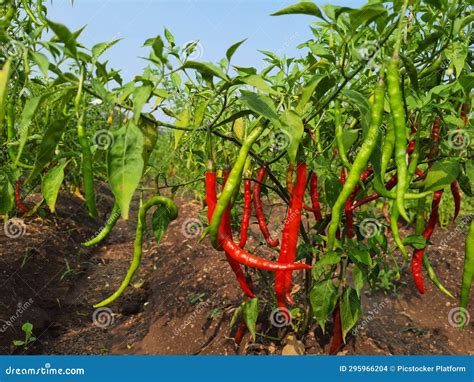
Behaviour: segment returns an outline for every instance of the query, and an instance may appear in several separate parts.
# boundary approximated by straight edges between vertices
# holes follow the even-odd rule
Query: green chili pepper
[[[237,187],[239,187],[248,154],[253,144],[263,132],[264,128],[263,126],[256,126],[249,134],[242,145],[236,162],[231,171],[229,177],[219,198],[210,224],[210,237],[214,248],[218,249],[220,248],[218,239],[220,222],[226,208],[231,201]]]
[[[351,169],[351,164],[348,159],[345,150],[343,139],[343,127],[341,115],[340,103],[337,99],[335,102],[334,116],[335,128],[335,135],[337,147],[339,154],[339,156],[343,164],[347,169]]]
[[[114,204],[112,211],[106,223],[95,237],[86,242],[81,244],[86,247],[90,247],[96,245],[100,243],[105,239],[115,226],[121,215],[120,209],[118,205]]]
[[[401,9],[399,23],[396,38],[395,48],[387,69],[387,86],[395,136],[395,150],[394,154],[397,171],[398,181],[396,191],[396,201],[397,207],[401,216],[409,222],[409,219],[405,209],[404,202],[406,192],[408,187],[407,172],[406,151],[408,138],[407,134],[405,118],[405,112],[403,104],[403,97],[399,77],[399,67],[400,59],[399,55],[401,44],[405,13],[408,5],[408,0],[405,0]]]
[[[27,0],[21,0],[23,7],[25,11],[30,18],[35,24],[39,26],[43,26],[43,25],[36,17],[33,13],[29,5]]]
[[[372,108],[370,125],[369,126],[366,137],[355,159],[349,174],[337,199],[331,211],[331,221],[328,230],[328,243],[327,247],[328,251],[333,250],[336,237],[336,233],[339,227],[343,210],[346,202],[358,184],[362,173],[366,168],[369,160],[377,144],[377,137],[379,133],[383,114],[385,87],[383,77],[381,77],[375,89],[375,100]]]
[[[390,220],[390,224],[393,238],[397,246],[400,250],[403,256],[407,261],[408,259],[408,255],[407,251],[399,234],[398,221],[400,215],[396,201],[395,200],[392,204],[392,208]]]
[[[93,170],[92,159],[92,155],[87,137],[83,123],[83,116],[82,114],[78,121],[77,126],[77,132],[78,138],[82,151],[82,172],[84,193],[86,201],[86,205],[88,209],[90,216],[96,218],[98,214],[97,209],[95,197],[94,185]]]
[[[470,289],[471,288],[474,276],[474,220],[470,223],[470,228],[466,238],[465,249],[465,254],[462,283],[461,287],[460,306],[463,310],[461,312],[463,316],[462,327],[463,329],[467,321],[466,312],[469,299]]]
[[[388,123],[386,131],[386,136],[384,140],[382,153],[381,160],[381,173],[380,175],[381,179],[384,179],[386,171],[387,171],[388,165],[393,155],[395,144],[395,135],[393,125],[394,124]]]
[[[134,247],[134,255],[130,266],[125,277],[120,286],[111,296],[94,306],[94,308],[97,308],[105,306],[113,302],[121,296],[130,283],[134,274],[140,265],[142,254],[143,237],[146,229],[146,215],[149,209],[154,206],[161,206],[168,209],[169,215],[171,221],[176,219],[178,215],[178,210],[176,204],[171,200],[165,197],[159,196],[154,196],[145,203],[139,210]]]

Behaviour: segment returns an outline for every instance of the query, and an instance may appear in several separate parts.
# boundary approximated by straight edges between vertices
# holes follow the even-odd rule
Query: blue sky
[[[146,64],[139,56],[147,56],[148,48],[142,48],[143,42],[148,38],[162,33],[165,26],[174,34],[178,45],[194,40],[200,40],[196,61],[217,61],[224,57],[226,49],[235,42],[248,38],[247,42],[236,53],[233,63],[240,66],[253,66],[258,68],[262,67],[262,57],[258,50],[269,50],[281,55],[298,55],[296,46],[312,36],[309,27],[312,17],[299,15],[271,17],[270,14],[297,1],[277,0],[76,0],[73,5],[67,0],[58,0],[49,5],[48,17],[52,20],[66,24],[69,28],[75,30],[82,26],[88,25],[79,40],[89,47],[97,43],[119,38],[124,39],[111,49],[106,55],[113,67],[122,69],[122,75],[128,80],[141,71]],[[336,0],[329,2],[333,4],[357,7],[366,2],[362,0]],[[315,1],[319,6],[329,1]]]

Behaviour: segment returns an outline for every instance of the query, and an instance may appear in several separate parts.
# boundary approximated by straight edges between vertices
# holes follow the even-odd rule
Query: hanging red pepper
[[[310,178],[310,193],[312,204],[313,211],[316,221],[321,221],[322,219],[321,206],[320,207],[318,188],[318,178],[316,173],[312,171]]]
[[[423,258],[426,247],[424,248],[415,250],[412,257],[412,273],[416,287],[421,294],[425,294],[426,290],[424,286],[422,270],[423,262]],[[439,207],[442,195],[444,191],[442,190],[434,193],[433,197],[430,217],[425,229],[422,235],[429,241],[433,233],[439,217]]]
[[[338,302],[333,313],[333,334],[330,346],[329,355],[333,355],[337,354],[342,344],[342,327],[339,302]]]
[[[263,235],[265,240],[270,247],[276,247],[280,244],[278,239],[273,239],[270,234],[265,217],[262,204],[261,197],[262,183],[264,182],[266,174],[266,169],[262,166],[258,171],[254,188],[253,192],[254,200],[254,206],[256,215],[260,229]]]
[[[453,221],[458,217],[461,209],[461,193],[457,181],[453,181],[450,186],[452,194],[454,200],[455,208],[454,214]]]
[[[279,263],[294,263],[296,256],[298,236],[300,227],[301,217],[301,213],[306,185],[306,163],[297,163],[296,185],[293,188],[293,192],[290,199],[290,204],[287,213],[282,235],[282,244],[279,259]],[[277,272],[275,278],[275,290],[277,298],[277,303],[280,308],[286,308],[285,303],[285,299],[290,304],[294,304],[290,293],[291,289],[292,276],[291,272]]]
[[[15,185],[15,198],[16,204],[19,210],[23,213],[28,213],[28,209],[25,206],[22,201],[21,194],[21,186],[22,182],[21,179],[18,179]]]
[[[246,244],[248,237],[248,232],[251,214],[252,203],[252,199],[251,180],[247,179],[244,182],[244,204],[243,215],[241,225],[240,241],[239,246],[240,248],[244,248]]]
[[[208,208],[208,220],[211,221],[217,201],[216,184],[217,183],[216,175],[211,162],[208,167],[209,168],[206,174],[206,200]],[[236,261],[226,252],[226,257],[242,289],[246,295],[252,298],[255,296],[248,284],[244,274],[238,262]],[[231,236],[230,215],[230,207],[224,213],[219,230],[221,235]],[[228,171],[224,171],[224,183],[229,172]]]

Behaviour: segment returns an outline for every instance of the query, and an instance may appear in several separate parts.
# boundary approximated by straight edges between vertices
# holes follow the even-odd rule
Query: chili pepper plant
[[[49,19],[45,0],[5,0],[0,3],[0,212],[8,228],[14,219],[54,213],[58,194],[62,190],[81,196],[91,219],[107,212],[109,218],[95,237],[84,240],[84,246],[96,246],[113,233],[117,220],[131,218],[130,205],[135,196],[140,199],[133,256],[123,282],[111,296],[97,296],[97,307],[119,302],[140,264],[148,212],[153,209],[150,227],[158,243],[180,210],[173,200],[178,190],[191,185],[203,203],[203,224],[209,225],[200,238],[225,256],[242,291],[242,304],[236,310],[232,324],[238,324],[238,343],[246,327],[255,339],[257,319],[268,321],[268,311],[280,337],[290,330],[304,337],[314,322],[333,334],[330,353],[337,353],[348,339],[351,330],[362,316],[361,295],[364,290],[377,288],[382,274],[391,273],[395,282],[402,272],[412,272],[413,284],[420,294],[431,293],[435,287],[449,300],[459,290],[463,326],[467,321],[469,294],[474,272],[473,222],[467,236],[463,277],[458,285],[442,285],[430,263],[430,241],[437,226],[471,213],[474,187],[474,136],[472,128],[472,33],[473,9],[467,2],[446,0],[371,1],[359,9],[303,1],[275,12],[272,16],[312,15],[311,40],[299,42],[300,57],[284,57],[262,50],[264,68],[234,66],[233,59],[245,39],[230,46],[217,64],[191,60],[198,41],[179,47],[168,28],[145,41],[149,54],[146,68],[127,83],[102,55],[120,41],[103,42],[89,48],[80,43],[82,29],[74,31]],[[116,199],[112,212],[96,203],[97,190],[105,183]],[[269,212],[273,203],[287,206],[284,218]],[[40,193],[42,198],[35,206],[25,200],[30,193]]]

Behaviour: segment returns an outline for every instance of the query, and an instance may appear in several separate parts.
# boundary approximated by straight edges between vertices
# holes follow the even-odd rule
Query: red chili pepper
[[[415,140],[411,140],[408,145],[407,148],[407,154],[409,155],[413,154],[414,151],[416,146],[416,142]]]
[[[263,209],[261,198],[261,194],[262,184],[265,178],[266,174],[266,169],[262,166],[258,171],[254,188],[253,192],[254,200],[254,206],[256,215],[260,229],[263,235],[265,240],[270,247],[277,247],[279,244],[279,240],[271,237],[266,221]]]
[[[341,168],[340,179],[340,183],[343,185],[345,183],[346,177],[345,168],[343,167]]]
[[[298,236],[300,227],[301,217],[301,213],[306,185],[306,163],[297,163],[296,183],[291,196],[290,203],[287,213],[282,235],[282,244],[280,252],[279,263],[294,263],[296,256]],[[291,282],[292,276],[291,272],[277,272],[275,278],[275,290],[277,298],[277,303],[280,308],[286,308],[285,303],[285,297],[289,304],[294,304],[290,294],[291,290]]]
[[[312,204],[313,211],[316,221],[321,221],[322,219],[321,206],[320,207],[318,188],[318,178],[316,173],[312,171],[310,179],[310,193]]]
[[[252,202],[251,180],[244,180],[244,205],[242,221],[241,226],[240,240],[239,247],[244,248],[246,244],[248,237],[248,232],[251,214]]]
[[[345,220],[346,234],[348,238],[352,238],[355,236],[354,231],[354,223],[353,204],[357,195],[358,191],[360,190],[360,186],[356,185],[352,194],[347,200],[345,204]],[[373,168],[368,168],[363,171],[360,177],[361,182],[365,182],[369,176],[373,173]],[[345,175],[344,178],[345,181]]]
[[[461,118],[463,121],[465,127],[469,122],[469,121],[467,117],[468,111],[469,113],[470,106],[468,103],[464,103],[461,108]]]
[[[22,202],[21,195],[21,186],[22,182],[21,179],[18,179],[15,186],[15,198],[16,204],[19,210],[23,213],[28,213],[28,210]]]
[[[208,207],[208,220],[211,221],[217,201],[216,184],[216,173],[212,170],[206,172],[206,200]],[[253,298],[255,296],[248,284],[244,274],[238,262],[236,261],[226,252],[226,257],[242,289],[246,295]],[[230,212],[230,207],[225,210],[219,229],[220,234],[231,237]],[[228,171],[224,171],[224,184],[229,174]]]
[[[330,346],[329,354],[332,355],[338,354],[337,353],[341,347],[342,343],[342,327],[341,322],[340,307],[338,302],[337,304],[334,311],[333,312],[333,334]]]
[[[255,268],[270,271],[289,271],[307,269],[311,269],[311,265],[295,263],[289,264],[281,264],[277,262],[273,262],[253,255],[242,249],[233,241],[232,237],[223,230],[219,229],[219,244],[230,257],[238,263]],[[211,189],[210,195],[215,194],[215,186],[213,193]],[[211,216],[212,217],[214,211],[212,211]],[[208,185],[206,182],[206,188]]]
[[[415,250],[412,257],[412,273],[416,287],[421,294],[425,294],[426,290],[424,286],[422,270],[423,258],[426,247],[424,248]],[[441,190],[434,193],[433,197],[430,217],[428,222],[423,233],[423,237],[425,237],[428,241],[432,235],[439,218],[439,207],[442,195],[444,191]]]
[[[457,181],[455,181],[451,183],[451,190],[455,205],[455,209],[454,213],[453,222],[457,218],[460,212],[461,206],[461,193]]]
[[[244,320],[242,320],[239,325],[238,329],[236,331],[234,336],[234,340],[237,345],[240,345],[246,332],[247,332],[247,326]]]

